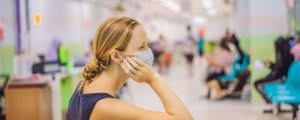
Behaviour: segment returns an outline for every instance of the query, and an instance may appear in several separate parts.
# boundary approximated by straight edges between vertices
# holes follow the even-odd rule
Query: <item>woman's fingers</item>
[[[127,61],[137,70],[140,70],[141,68],[141,66],[136,63],[131,57],[126,57]]]
[[[129,77],[133,78],[135,81],[137,79],[136,75],[134,73],[130,72],[130,71],[123,62],[119,64],[121,65],[121,66],[125,72],[125,73],[129,75]]]
[[[125,72],[125,73],[130,74],[129,70],[128,69],[123,62],[119,64],[121,65],[121,66]]]
[[[127,59],[123,59],[123,62],[128,71],[134,74],[138,71],[129,63]]]
[[[145,65],[145,63],[135,57],[133,57],[133,60],[140,66],[144,67]]]
[[[122,63],[120,64],[123,69],[124,70],[127,75],[128,73],[128,76],[134,79],[136,79],[136,75],[128,69],[124,63]]]

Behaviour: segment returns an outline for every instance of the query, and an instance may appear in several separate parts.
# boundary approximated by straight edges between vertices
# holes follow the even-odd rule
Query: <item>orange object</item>
[[[41,14],[38,12],[36,12],[34,16],[34,23],[38,26],[42,25],[41,24],[42,18],[41,19]]]
[[[172,60],[172,53],[168,52],[166,52],[162,55],[163,59],[163,63],[164,62],[166,66],[169,66]]]

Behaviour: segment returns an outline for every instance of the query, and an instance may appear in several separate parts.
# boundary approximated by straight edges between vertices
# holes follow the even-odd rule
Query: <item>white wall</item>
[[[236,27],[235,28],[237,33],[242,36],[256,35],[273,34],[280,34],[287,33],[287,16],[286,1],[282,0],[250,0],[252,1],[246,0],[238,0],[237,3],[235,11],[235,23]]]
[[[287,18],[288,18],[287,14],[286,1],[282,0],[251,0],[249,6],[250,4],[250,23],[249,25],[251,30],[251,34],[271,34],[275,33],[280,34],[287,33]]]
[[[0,42],[1,45],[5,44],[9,44],[11,45],[16,43],[17,39],[16,35],[17,35],[16,23],[15,10],[15,1],[13,0],[0,0],[0,22],[1,20],[4,28],[4,40]]]
[[[79,44],[84,46],[80,49],[87,50],[89,42],[94,35],[97,28],[102,20],[112,13],[103,5],[89,2],[84,2],[72,0],[30,0],[30,34],[27,34],[26,29],[22,29],[22,37],[24,38],[24,42],[23,46],[27,49],[31,46],[30,50],[32,54],[37,54],[44,53],[47,51],[50,44],[53,39],[57,38],[63,41],[64,44]],[[34,20],[34,16],[37,11],[41,14],[42,21],[40,26],[35,25]],[[22,25],[26,27],[25,14],[24,9],[22,13],[23,15],[22,20],[24,24]]]
[[[236,33],[240,36],[249,36],[250,32],[249,34],[250,28],[249,24],[250,22],[250,11],[249,0],[238,0],[236,3],[236,5],[234,14],[234,18],[233,21],[234,19],[235,28],[234,28]]]
[[[51,0],[52,1],[46,0],[30,0],[30,27],[31,25],[30,38],[31,50],[33,54],[38,53],[43,53],[47,51],[48,47],[48,46],[54,38],[58,38],[66,42],[79,43],[82,37],[81,31],[82,19],[81,21],[82,14],[80,10],[80,6],[79,2],[75,1],[67,1],[61,0],[63,1]],[[42,21],[40,26],[35,25],[34,22],[34,17],[33,17],[36,12],[40,13],[42,17]]]

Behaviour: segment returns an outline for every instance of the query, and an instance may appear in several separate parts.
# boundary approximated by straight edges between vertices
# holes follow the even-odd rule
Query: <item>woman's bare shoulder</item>
[[[102,100],[97,102],[93,111],[91,117],[92,120],[106,119],[113,120],[121,120],[119,119],[126,120],[148,120],[159,119],[164,118],[162,119],[168,120],[172,117],[166,113],[149,110],[144,109],[136,106],[127,102],[112,98],[107,98],[106,99],[102,99]]]
[[[132,113],[136,112],[135,107],[134,109],[135,106],[131,104],[124,101],[119,100],[119,99],[110,98],[106,98],[97,102],[91,115],[91,118],[102,119],[109,119],[113,120],[114,119],[118,119],[122,118],[123,120],[125,117],[129,117],[126,119],[131,119],[130,117],[131,115],[129,114],[134,114]]]

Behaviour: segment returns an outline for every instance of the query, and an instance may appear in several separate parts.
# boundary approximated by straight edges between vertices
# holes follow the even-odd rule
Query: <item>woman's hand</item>
[[[145,82],[150,84],[151,82],[152,81],[158,77],[158,75],[151,67],[140,60],[134,57],[127,57],[123,58],[121,63],[120,64],[125,72],[134,80],[138,82]]]
[[[271,65],[271,61],[267,60],[264,60],[263,62],[266,67],[270,67]]]
[[[126,73],[134,80],[138,82],[143,82],[148,83],[160,98],[163,104],[166,111],[167,112],[160,113],[162,112],[157,112],[149,111],[142,109],[138,109],[128,106],[130,105],[125,105],[120,107],[121,103],[117,104],[116,108],[121,109],[116,112],[116,109],[112,109],[110,108],[115,108],[110,106],[106,109],[101,109],[104,110],[111,109],[111,111],[103,112],[98,112],[108,115],[107,119],[108,118],[112,118],[110,117],[115,116],[122,118],[123,119],[125,118],[122,116],[129,117],[128,120],[137,119],[142,119],[140,120],[149,119],[153,120],[151,119],[178,120],[191,120],[193,119],[191,115],[183,103],[176,95],[167,84],[163,79],[162,81],[158,74],[151,68],[151,67],[144,63],[140,60],[134,57],[125,57],[127,58],[123,58],[120,64]],[[113,102],[115,106],[115,104],[117,103]],[[124,113],[121,115],[119,114]]]

